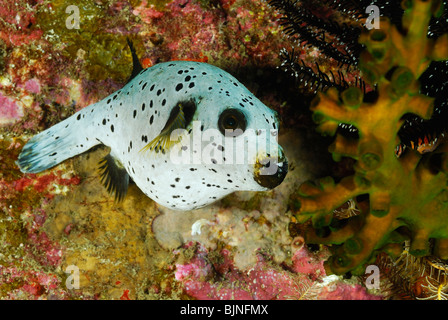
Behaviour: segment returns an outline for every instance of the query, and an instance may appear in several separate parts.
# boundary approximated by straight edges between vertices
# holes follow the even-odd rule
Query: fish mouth
[[[282,183],[286,176],[288,171],[288,162],[286,157],[279,146],[279,151],[277,157],[270,156],[269,154],[259,157],[258,156],[255,166],[254,180],[261,186],[265,188],[272,189],[276,187]]]

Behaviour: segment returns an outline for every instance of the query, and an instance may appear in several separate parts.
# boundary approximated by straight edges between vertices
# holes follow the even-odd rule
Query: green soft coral
[[[340,93],[334,88],[318,95],[311,107],[319,131],[323,134],[336,135],[335,140],[330,149],[335,160],[345,157],[355,158],[354,175],[344,178],[337,184],[329,177],[322,179],[318,184],[306,183],[301,186],[295,198],[300,205],[296,214],[302,221],[311,218],[314,227],[306,234],[307,243],[333,244],[333,254],[326,267],[333,272],[340,274],[350,271],[357,273],[363,272],[363,265],[374,257],[374,253],[380,250],[390,251],[401,251],[403,240],[409,239],[411,243],[410,252],[415,255],[435,254],[444,259],[448,258],[448,145],[443,144],[433,153],[422,155],[412,149],[397,158],[395,150],[400,141],[397,134],[403,122],[402,116],[408,113],[416,114],[425,119],[429,119],[433,111],[433,99],[420,93],[418,79],[432,61],[448,59],[448,36],[444,35],[435,40],[426,38],[430,18],[441,10],[440,1],[404,0],[403,33],[385,19],[381,19],[381,28],[364,33],[359,40],[366,48],[360,58],[360,67],[369,83],[377,85],[377,96],[373,101],[366,99],[359,88],[350,88]],[[350,199],[357,199],[361,214],[351,218],[342,226],[340,221],[333,219],[333,211]],[[351,140],[337,133],[338,123],[351,124],[358,129],[359,139]],[[430,239],[434,239],[434,246],[430,248]]]

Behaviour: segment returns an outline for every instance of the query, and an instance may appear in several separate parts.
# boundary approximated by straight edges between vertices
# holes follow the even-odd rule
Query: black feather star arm
[[[270,3],[281,10],[285,15],[280,19],[286,34],[293,37],[297,36],[298,40],[308,46],[315,46],[325,55],[334,59],[341,65],[357,65],[357,56],[363,47],[357,41],[360,34],[360,28],[346,25],[341,25],[335,21],[318,17],[309,9],[304,5],[299,5],[299,1],[295,0],[291,0],[281,1],[275,0]]]
[[[282,13],[280,21],[285,33],[299,50],[294,49],[289,52],[283,49],[280,55],[283,60],[282,68],[289,72],[298,79],[302,85],[308,88],[311,93],[315,93],[319,90],[325,90],[330,87],[336,87],[343,90],[349,86],[356,86],[365,90],[365,84],[360,77],[357,68],[359,54],[363,50],[363,46],[357,42],[362,29],[359,24],[352,24],[350,20],[338,19],[333,18],[332,9],[338,7],[330,1],[271,0],[267,2]],[[315,60],[311,62],[301,56],[305,50],[309,52],[317,49],[319,59],[332,62],[324,64],[331,66],[324,69]],[[350,4],[345,14],[361,17],[355,4]],[[325,4],[328,12],[321,12]]]
[[[322,4],[331,9],[340,11],[342,14],[346,15],[352,19],[358,21],[367,17],[365,13],[365,8],[373,2],[369,0],[358,0],[360,1],[352,0],[321,0]]]
[[[285,49],[281,49],[280,56],[283,60],[281,67],[290,72],[292,76],[298,78],[300,83],[301,83],[315,93],[319,90],[323,91],[330,87],[335,87],[341,90],[348,88],[349,84],[346,80],[342,71],[337,69],[336,73],[329,69],[328,74],[322,71],[318,63],[316,61],[313,67],[309,66],[301,59],[299,59],[295,52],[294,47],[290,52]],[[365,92],[365,83],[361,77],[356,77],[354,85],[359,87]]]

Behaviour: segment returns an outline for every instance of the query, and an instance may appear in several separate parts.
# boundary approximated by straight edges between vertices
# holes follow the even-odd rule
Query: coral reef
[[[195,294],[186,290],[185,281],[176,279],[177,265],[188,265],[194,257],[188,249],[182,249],[191,240],[204,242],[208,257],[217,257],[224,247],[231,254],[234,271],[242,274],[258,263],[258,255],[264,253],[264,263],[286,279],[297,270],[280,270],[279,264],[292,261],[291,243],[295,239],[287,234],[289,217],[285,215],[290,191],[305,179],[323,174],[324,160],[311,167],[307,152],[324,153],[315,146],[315,136],[303,140],[303,152],[297,148],[296,133],[288,133],[288,141],[296,141],[290,149],[299,155],[292,163],[296,168],[285,188],[266,197],[254,194],[239,194],[224,199],[220,204],[223,208],[214,207],[199,213],[188,213],[184,216],[188,222],[177,233],[158,225],[166,215],[131,184],[127,198],[119,205],[111,199],[100,184],[98,162],[107,150],[97,149],[40,174],[21,174],[15,163],[18,154],[26,141],[33,135],[61,121],[80,109],[103,98],[123,86],[131,71],[131,57],[126,45],[126,37],[133,41],[143,66],[170,60],[191,60],[206,61],[226,69],[240,79],[261,99],[278,111],[291,125],[302,124],[289,115],[292,111],[284,107],[290,95],[273,88],[286,88],[285,81],[275,69],[279,61],[278,51],[284,44],[275,12],[263,2],[247,0],[197,1],[193,0],[141,1],[35,1],[19,0],[14,2],[0,1],[0,299],[191,299]],[[66,11],[68,4],[80,7],[80,29],[68,29],[65,24],[69,15]],[[191,228],[196,214],[204,214],[204,218],[216,224],[202,226],[201,235],[191,236]],[[67,283],[71,266],[79,267],[79,289],[69,289]],[[219,227],[217,218],[224,218],[228,221]],[[299,98],[295,104],[304,104]],[[345,286],[344,280],[337,281]]]
[[[328,11],[317,11],[310,1],[302,1],[307,5],[284,21],[286,27],[307,9],[321,20],[308,20],[309,26],[300,26],[300,32],[313,31],[306,38],[314,42],[299,42],[292,56],[279,48],[291,49],[288,38],[282,37],[277,13],[263,1],[249,0],[106,0],[96,1],[0,0],[0,299],[212,299],[248,298],[253,299],[378,299],[385,296],[383,292],[377,295],[366,292],[363,279],[327,276],[321,264],[328,256],[327,250],[304,245],[300,232],[302,216],[291,217],[289,210],[294,211],[298,202],[290,199],[292,191],[307,179],[330,174],[331,157],[322,146],[322,138],[308,129],[312,126],[307,116],[309,95],[303,96],[283,73],[274,68],[289,57],[288,71],[304,74],[301,89],[308,94],[340,83],[340,90],[354,84],[366,92],[375,89],[361,81],[359,69],[361,48],[355,40],[361,29],[359,9],[365,1],[354,9],[338,16],[338,9],[332,4],[343,1],[320,0],[328,5]],[[125,201],[117,204],[108,196],[99,179],[98,162],[108,150],[97,149],[40,174],[21,174],[14,162],[24,143],[32,136],[122,87],[131,73],[131,56],[126,44],[126,38],[131,39],[144,67],[171,60],[191,60],[208,62],[232,73],[263,101],[283,116],[283,127],[290,128],[279,137],[290,160],[291,170],[282,186],[266,194],[240,193],[229,196],[211,207],[179,215],[158,207],[131,184]],[[370,215],[359,196],[350,201],[350,220]],[[66,28],[69,4],[80,7],[80,30]],[[68,289],[69,266],[78,266],[80,273],[80,289]],[[340,43],[334,42],[344,24],[337,27],[334,21],[342,21],[355,33],[346,32]],[[439,164],[434,153],[420,157],[422,164]],[[331,209],[338,209],[342,218],[349,211],[330,200]],[[445,32],[431,23],[430,31],[437,39]],[[348,41],[354,48],[350,53],[343,50]],[[329,34],[322,37],[322,30],[334,26]],[[397,160],[401,162],[409,156],[404,154]],[[442,283],[431,282],[437,289]],[[322,79],[330,80],[327,87]],[[339,63],[343,57],[348,64]]]
[[[301,300],[335,300],[339,299],[378,300],[383,297],[367,293],[365,288],[358,284],[348,284],[338,278],[326,277],[322,264],[323,256],[310,254],[304,246],[297,248],[292,258],[291,264],[288,268],[289,272],[280,268],[266,260],[262,255],[258,255],[258,260],[248,272],[242,272],[233,265],[229,252],[222,250],[219,255],[219,259],[211,259],[203,247],[195,248],[194,256],[188,264],[177,264],[176,279],[184,283],[187,293],[193,297],[203,300],[213,299],[226,300],[232,299],[257,300],[288,299]],[[216,278],[222,279],[218,282],[214,281]],[[326,255],[322,251],[320,255]]]
[[[396,150],[401,141],[398,134],[405,115],[410,113],[429,120],[434,110],[434,99],[420,92],[419,78],[432,62],[448,59],[448,37],[446,33],[434,39],[428,38],[428,26],[432,15],[437,16],[444,11],[440,1],[426,1],[414,0],[402,3],[404,11],[401,26],[393,25],[388,18],[381,18],[381,28],[363,32],[359,40],[366,48],[360,55],[359,66],[366,81],[376,88],[373,92],[364,94],[360,88],[351,87],[341,92],[332,87],[326,92],[318,94],[311,107],[319,132],[326,135],[337,135],[330,149],[335,161],[347,156],[355,160],[353,175],[347,176],[338,182],[329,177],[321,179],[317,184],[306,183],[301,186],[295,198],[296,213],[302,221],[311,218],[314,228],[308,231],[305,238],[308,243],[332,244],[333,255],[326,264],[327,269],[339,275],[346,272],[363,273],[364,264],[372,261],[375,257],[374,253],[380,250],[396,255],[401,253],[404,239],[410,240],[410,253],[417,256],[433,254],[443,259],[448,258],[448,229],[445,221],[448,210],[447,191],[447,144],[442,142],[432,153],[421,154],[416,150],[408,149],[405,153],[397,155]],[[333,211],[350,199],[354,199],[360,211],[356,216],[341,220],[333,219]],[[345,123],[357,128],[357,138],[344,136],[338,129],[339,123]]]

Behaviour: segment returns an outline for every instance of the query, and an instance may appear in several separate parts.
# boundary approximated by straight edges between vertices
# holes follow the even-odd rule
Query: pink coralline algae
[[[41,88],[40,84],[38,80],[33,78],[25,82],[25,88],[28,92],[36,94],[39,94],[41,89]]]
[[[153,19],[157,19],[162,18],[164,14],[154,8],[154,5],[150,5],[148,8],[148,3],[146,0],[142,0],[142,1],[138,7],[137,7],[133,10],[133,14],[137,15],[138,16],[146,23],[151,23]]]
[[[15,299],[28,299],[49,298],[53,297],[62,298],[70,296],[62,288],[60,275],[55,271],[61,264],[63,248],[60,243],[49,238],[43,227],[47,219],[46,206],[56,194],[68,192],[71,186],[80,183],[80,178],[57,170],[44,174],[21,175],[14,163],[18,153],[24,144],[20,139],[1,139],[0,144],[0,229],[2,240],[0,244],[0,294],[2,298]]]
[[[278,23],[270,16],[265,13],[269,10],[265,2],[246,1],[243,6],[234,0],[220,0],[206,6],[198,1],[175,0],[167,3],[164,9],[160,6],[150,5],[144,0],[132,12],[146,23],[141,29],[141,34],[148,34],[152,43],[146,53],[150,56],[152,61],[161,60],[202,60],[206,56],[212,64],[228,67],[235,63],[241,66],[262,61],[271,63],[277,59],[279,50],[284,45],[279,37],[275,36],[278,31]]]
[[[67,295],[64,291],[60,290],[60,281],[56,276],[40,271],[27,271],[19,270],[14,267],[6,267],[0,265],[0,285],[6,286],[10,285],[16,288],[8,292],[7,299],[37,299],[44,294],[50,296],[56,296],[60,298]]]
[[[7,43],[15,46],[26,45],[33,41],[40,39],[43,34],[43,30],[30,28],[36,23],[36,20],[33,11],[33,7],[25,1],[14,1],[0,0],[0,38]],[[24,9],[22,8],[27,8],[21,11],[18,9]],[[42,1],[36,1],[36,4]]]
[[[3,125],[13,123],[21,118],[23,115],[22,107],[16,103],[13,99],[10,98],[5,96],[0,92],[0,126]]]
[[[225,249],[220,253],[222,261],[215,263],[210,262],[207,250],[201,246],[199,246],[194,257],[186,264],[177,264],[175,278],[182,283],[187,294],[192,297],[201,300],[266,300],[307,299],[330,300],[346,299],[375,300],[381,299],[381,297],[367,293],[365,288],[358,284],[352,285],[341,282],[334,285],[332,289],[320,286],[325,278],[325,272],[323,266],[323,256],[314,256],[305,248],[298,250],[292,258],[292,264],[282,268],[271,263],[267,257],[259,255],[258,261],[251,269],[246,272],[241,271],[234,267],[232,260],[231,253]],[[190,242],[189,246],[194,245]]]

